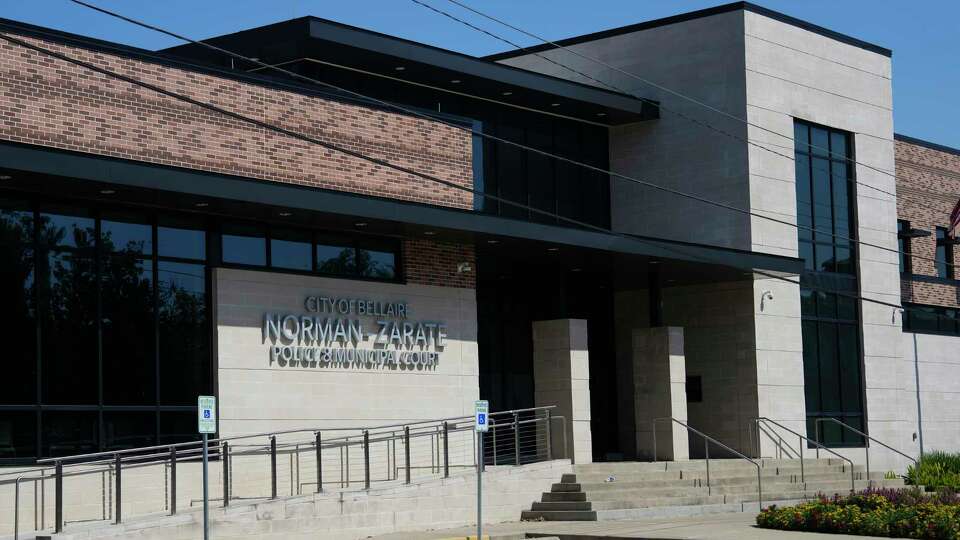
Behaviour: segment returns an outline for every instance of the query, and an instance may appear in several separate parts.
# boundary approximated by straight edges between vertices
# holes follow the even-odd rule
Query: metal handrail
[[[317,488],[319,493],[323,484],[321,454],[322,450],[341,449],[341,489],[346,471],[346,486],[350,487],[350,461],[349,450],[351,446],[362,448],[362,484],[366,490],[371,488],[371,445],[387,444],[386,465],[391,468],[390,444],[398,440],[405,441],[406,482],[410,483],[411,462],[409,452],[410,440],[418,438],[430,438],[431,471],[448,477],[451,468],[466,467],[451,463],[449,435],[457,433],[460,438],[472,430],[473,417],[465,415],[441,419],[425,420],[363,428],[300,429],[245,435],[208,440],[206,444],[216,450],[239,449],[225,456],[223,498],[219,499],[226,507],[231,499],[250,498],[231,496],[232,484],[226,480],[232,458],[245,455],[270,456],[270,498],[276,498],[278,477],[277,456],[284,453],[290,456],[291,494],[294,490],[294,478],[300,491],[300,452],[315,452],[317,457]],[[169,465],[171,477],[168,508],[171,514],[175,514],[176,464],[199,460],[204,441],[185,442],[42,459],[36,463],[53,463],[56,498],[54,532],[59,534],[68,522],[63,519],[63,480],[70,477],[102,473],[108,469],[114,471],[116,496],[115,523],[121,523],[121,494],[120,471],[158,465],[162,462]],[[502,419],[495,427],[515,429],[513,451],[517,457],[514,464],[520,465],[521,438],[524,446],[547,435],[546,459],[552,459],[552,444],[549,425],[554,421],[565,422],[565,417],[551,414],[555,406],[543,406],[490,413],[492,424],[495,416]],[[19,485],[21,481],[37,480],[28,475],[39,473],[42,477],[48,467],[22,471],[16,481],[0,480],[0,485],[16,482],[15,513],[19,508]],[[277,435],[310,433],[309,441],[294,441],[278,444]],[[522,425],[549,424],[542,434],[540,429],[532,437],[518,433]],[[568,457],[566,425],[562,424],[564,455]],[[321,440],[320,434],[327,431],[344,433],[339,436]],[[376,482],[397,480],[397,475],[388,474],[385,480],[377,478]],[[534,461],[543,460],[538,442]],[[259,444],[254,439],[268,437],[269,444]],[[394,448],[391,465],[396,468],[396,452]],[[533,413],[533,417],[521,419],[521,413]],[[475,460],[472,466],[482,466],[483,460]],[[15,535],[20,522],[15,518]],[[344,448],[348,452],[344,463]],[[237,444],[233,441],[250,441]]]
[[[820,422],[827,421],[831,421],[861,436],[865,437],[867,441],[865,445],[865,462],[867,479],[868,483],[872,482],[870,475],[870,441],[874,442],[912,461],[917,466],[918,460],[857,429],[842,422],[835,418],[829,417],[819,417],[814,420],[815,434],[815,439],[820,440],[820,432],[819,428]]]
[[[761,509],[763,505],[761,465],[751,458],[706,434],[672,417],[661,417],[652,419],[653,451],[653,461],[657,462],[657,443],[656,432],[657,422],[670,421],[679,425],[691,432],[703,438],[704,442],[706,469],[706,475],[708,495],[712,494],[709,463],[710,463],[709,450],[709,443],[711,442],[735,455],[739,458],[747,461],[754,465],[757,469],[758,489],[758,504]]]
[[[803,441],[812,442],[817,448],[821,448],[839,458],[850,464],[851,484],[851,491],[855,490],[855,477],[854,464],[852,460],[828,448],[817,441],[811,439],[777,422],[766,417],[758,417],[751,420],[755,425],[757,432],[757,440],[759,446],[760,434],[760,422],[768,422],[798,437],[800,440],[801,481],[805,483],[803,463]]]
[[[299,433],[310,433],[336,431],[361,431],[385,430],[391,428],[401,428],[406,426],[431,425],[441,424],[445,421],[462,420],[472,419],[471,415],[462,415],[453,417],[365,427],[331,428],[309,428],[251,434],[208,440],[208,445],[215,446],[222,442]],[[113,456],[153,450],[176,448],[201,445],[203,441],[190,441],[188,442],[148,446],[128,449],[107,451],[52,458],[38,459],[36,463],[41,464],[61,462],[62,463],[104,456]],[[557,408],[555,405],[502,411],[490,413],[490,416],[512,414]]]

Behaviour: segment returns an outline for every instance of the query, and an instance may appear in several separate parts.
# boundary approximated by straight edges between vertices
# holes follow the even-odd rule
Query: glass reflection
[[[156,370],[155,366],[153,261],[123,256],[103,257],[101,264],[101,322],[103,377],[103,401],[109,405],[146,405],[155,403]]]
[[[318,244],[316,248],[317,258],[317,270],[321,273],[327,274],[354,275],[357,269],[356,252],[353,247],[349,247],[332,245]]]
[[[210,391],[209,340],[205,291],[205,269],[204,265],[160,261],[158,268],[158,285],[160,344],[160,403],[170,405],[189,405],[195,403],[197,395]]]

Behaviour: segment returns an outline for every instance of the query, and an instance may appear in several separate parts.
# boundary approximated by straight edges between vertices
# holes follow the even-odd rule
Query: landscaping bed
[[[785,530],[887,537],[960,540],[960,496],[950,489],[927,493],[916,487],[904,489],[870,489],[846,496],[822,497],[818,500],[789,507],[772,506],[762,511],[757,517],[757,525],[763,528]]]

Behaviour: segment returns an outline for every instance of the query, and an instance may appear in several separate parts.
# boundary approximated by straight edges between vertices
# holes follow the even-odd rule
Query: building
[[[552,404],[568,420],[575,461],[650,459],[653,418],[674,417],[749,455],[773,455],[783,443],[750,427],[762,416],[862,460],[863,436],[821,419],[834,418],[908,454],[959,447],[954,385],[960,378],[956,249],[944,229],[960,190],[960,151],[894,135],[890,51],[745,2],[564,40],[561,45],[609,63],[603,68],[569,52],[543,47],[476,58],[311,17],[220,36],[209,43],[326,83],[326,87],[192,44],[153,52],[2,20],[0,83],[0,188],[4,343],[8,384],[0,405],[0,458],[8,462],[193,439],[196,395],[218,395],[220,434],[231,435],[290,428],[352,426],[470,414],[475,398],[489,399],[494,411]],[[662,425],[658,455],[675,459],[702,455],[681,426]],[[648,85],[623,72],[637,74],[696,101]],[[904,463],[891,454],[884,463],[895,469]]]

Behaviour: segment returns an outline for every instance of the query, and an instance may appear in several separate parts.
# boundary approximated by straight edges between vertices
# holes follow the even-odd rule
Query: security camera
[[[467,262],[460,262],[457,267],[458,273],[467,273],[472,272],[473,268],[471,263]]]
[[[764,309],[765,300],[770,300],[771,302],[774,298],[773,293],[769,290],[767,290],[762,292],[760,307],[761,311],[765,310]]]

